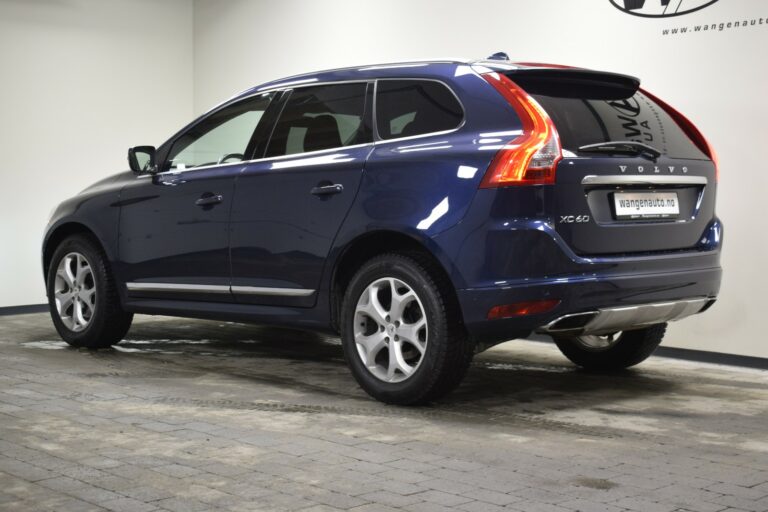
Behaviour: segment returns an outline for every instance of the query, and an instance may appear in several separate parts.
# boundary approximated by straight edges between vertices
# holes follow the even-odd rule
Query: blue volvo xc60
[[[543,64],[515,64],[498,59],[483,61],[436,61],[354,67],[296,76],[252,88],[201,116],[159,147],[139,146],[129,149],[130,170],[102,180],[60,205],[52,216],[44,239],[43,262],[52,319],[62,338],[74,346],[97,348],[119,343],[128,330],[135,312],[285,325],[340,333],[346,359],[357,382],[373,397],[389,403],[416,404],[436,400],[460,383],[474,353],[493,344],[537,332],[548,334],[571,361],[590,370],[608,371],[635,365],[649,356],[662,340],[667,322],[705,311],[714,302],[719,289],[722,228],[714,210],[718,174],[715,153],[691,121],[625,75]]]

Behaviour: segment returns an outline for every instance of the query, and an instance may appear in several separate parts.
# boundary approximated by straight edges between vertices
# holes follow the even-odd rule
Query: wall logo
[[[609,0],[618,9],[626,13],[637,16],[652,18],[661,18],[678,16],[694,12],[705,8],[715,3],[720,0]]]

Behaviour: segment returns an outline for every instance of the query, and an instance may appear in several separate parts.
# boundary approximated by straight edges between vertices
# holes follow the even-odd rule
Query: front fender
[[[118,202],[121,190],[126,179],[135,178],[134,174],[130,172],[124,172],[110,177],[100,181],[89,187],[75,196],[64,201],[56,207],[45,229],[42,246],[43,270],[46,271],[47,259],[55,248],[50,244],[56,244],[64,237],[73,232],[89,232],[98,239],[110,262],[116,260],[120,208]]]

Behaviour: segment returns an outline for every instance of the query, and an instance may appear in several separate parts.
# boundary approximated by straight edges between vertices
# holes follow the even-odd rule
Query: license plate
[[[618,219],[664,219],[677,217],[680,213],[677,193],[673,192],[636,192],[628,193],[618,192],[614,194],[614,202],[616,217]]]

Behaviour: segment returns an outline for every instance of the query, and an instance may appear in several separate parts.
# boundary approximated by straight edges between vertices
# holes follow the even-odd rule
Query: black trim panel
[[[757,357],[706,351],[662,346],[658,348],[653,355],[660,357],[707,363],[768,370],[768,358]]]
[[[4,307],[0,307],[0,316],[5,316],[26,314],[43,313],[48,312],[49,308],[48,304],[36,304],[34,305],[27,305]]]

